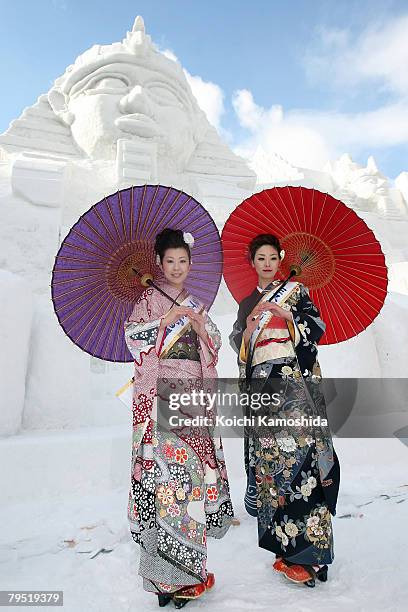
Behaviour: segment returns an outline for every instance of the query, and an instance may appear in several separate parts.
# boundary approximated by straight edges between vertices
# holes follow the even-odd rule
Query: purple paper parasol
[[[129,362],[133,360],[124,340],[123,323],[132,311],[134,303],[144,289],[132,268],[144,274],[151,273],[156,284],[165,279],[155,261],[154,244],[156,234],[167,227],[190,232],[195,240],[192,252],[192,266],[185,285],[187,290],[204,303],[208,310],[214,300],[222,277],[222,252],[220,238],[215,224],[208,212],[192,197],[176,189],[159,185],[146,185],[122,190],[105,198],[90,208],[72,228],[64,240],[57,254],[52,274],[52,297],[56,314],[63,329],[73,342],[89,354],[108,361]]]

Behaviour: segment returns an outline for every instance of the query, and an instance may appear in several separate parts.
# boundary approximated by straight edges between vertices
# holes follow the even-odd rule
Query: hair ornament
[[[192,234],[187,232],[183,232],[183,239],[186,244],[191,248],[193,247],[194,243],[194,238]]]

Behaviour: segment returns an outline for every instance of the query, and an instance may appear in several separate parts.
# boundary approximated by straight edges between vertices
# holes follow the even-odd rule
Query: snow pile
[[[337,516],[334,520],[335,560],[329,571],[329,580],[326,584],[319,583],[312,589],[290,583],[272,571],[273,555],[257,547],[256,521],[245,513],[241,502],[244,488],[242,457],[229,439],[225,441],[227,461],[232,475],[231,484],[236,514],[242,524],[231,528],[224,540],[209,542],[209,569],[216,574],[216,587],[200,601],[189,603],[189,609],[239,612],[281,610],[313,612],[353,610],[406,610],[406,568],[408,561],[408,547],[404,527],[408,518],[408,480],[406,470],[408,448],[396,440],[353,440],[337,439],[336,446],[342,468],[342,479]],[[138,574],[138,548],[130,539],[126,518],[127,488],[117,488],[108,493],[72,496],[67,492],[63,501],[51,497],[40,502],[33,500],[12,505],[0,511],[1,524],[8,526],[0,534],[0,589],[51,589],[64,591],[64,609],[68,612],[121,612],[158,610],[157,600],[150,594],[144,592]]]

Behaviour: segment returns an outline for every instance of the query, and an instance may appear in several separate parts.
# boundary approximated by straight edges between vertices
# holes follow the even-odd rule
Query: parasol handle
[[[293,276],[299,276],[301,273],[301,267],[296,265],[292,265],[290,268],[290,272],[288,276],[282,283],[268,300],[270,302],[281,289],[283,289]]]
[[[132,267],[133,272],[140,278],[140,283],[145,287],[149,287],[151,286],[157,289],[160,293],[166,297],[171,301],[173,305],[180,306],[180,304],[162,289],[157,285],[153,281],[153,276],[148,273],[142,275],[139,271]]]

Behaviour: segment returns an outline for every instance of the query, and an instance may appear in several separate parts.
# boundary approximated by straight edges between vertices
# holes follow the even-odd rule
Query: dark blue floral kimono
[[[321,388],[321,372],[317,357],[317,344],[326,329],[318,310],[309,297],[308,290],[301,283],[291,283],[292,289],[280,305],[292,313],[292,321],[274,316],[257,337],[253,353],[247,365],[247,350],[242,339],[247,317],[260,299],[264,299],[260,290],[256,289],[240,303],[237,320],[230,336],[230,344],[238,354],[241,380],[246,378],[251,392],[279,393],[283,399],[278,409],[270,405],[265,409],[270,415],[286,418],[286,422],[304,417],[301,426],[276,426],[247,429],[245,439],[245,466],[247,474],[246,509],[252,515],[257,517],[259,546],[271,551],[293,563],[312,565],[332,563],[334,557],[331,515],[335,515],[340,475],[339,463],[333,447],[329,426],[323,422],[327,418],[324,398]],[[274,281],[272,290],[279,285],[279,281]]]

